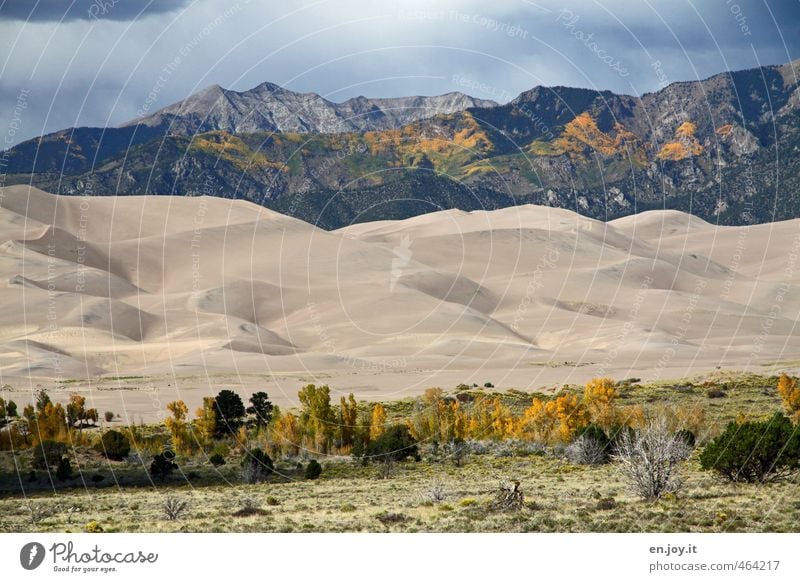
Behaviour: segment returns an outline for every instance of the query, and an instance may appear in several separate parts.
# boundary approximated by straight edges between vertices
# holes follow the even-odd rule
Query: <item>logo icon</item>
[[[27,570],[33,570],[40,566],[44,559],[46,554],[44,546],[37,542],[30,542],[23,546],[20,552],[20,562],[23,568]]]

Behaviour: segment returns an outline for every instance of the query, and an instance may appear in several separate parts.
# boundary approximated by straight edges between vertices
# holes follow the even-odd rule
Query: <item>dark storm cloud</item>
[[[11,20],[33,22],[52,22],[82,20],[110,20],[125,21],[149,15],[174,11],[187,4],[189,0],[0,0],[0,20]]]
[[[212,84],[243,91],[268,80],[296,91],[315,92],[337,102],[359,95],[378,97],[459,91],[503,102],[536,85],[570,85],[637,94],[656,90],[669,82],[701,79],[728,70],[783,63],[800,57],[800,2],[785,0],[430,0],[396,0],[390,3],[361,0],[175,0],[167,1],[121,0],[58,2],[40,2],[32,22],[27,20],[33,1],[5,2],[0,11],[0,138],[13,121],[13,142],[67,127],[117,125],[167,105]],[[91,5],[108,7],[102,21],[87,19]],[[23,90],[25,109],[16,105]]]

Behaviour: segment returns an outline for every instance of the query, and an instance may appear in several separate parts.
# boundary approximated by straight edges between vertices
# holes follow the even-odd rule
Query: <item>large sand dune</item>
[[[265,388],[277,402],[291,401],[302,381],[318,381],[363,398],[393,398],[417,394],[429,386],[491,381],[499,387],[536,388],[555,383],[580,381],[598,374],[667,379],[722,369],[792,369],[800,355],[800,220],[741,228],[717,227],[680,212],[649,212],[605,224],[562,209],[524,206],[489,212],[443,211],[406,220],[359,224],[332,233],[246,202],[204,197],[60,197],[15,185],[0,193],[0,370],[7,394],[24,401],[36,385],[89,391],[95,405],[127,414],[129,418],[154,418],[176,395],[194,404],[223,385],[246,392]]]

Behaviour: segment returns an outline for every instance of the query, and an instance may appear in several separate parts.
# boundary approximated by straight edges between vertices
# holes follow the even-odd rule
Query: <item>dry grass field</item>
[[[698,458],[702,442],[682,468],[683,489],[654,502],[642,501],[630,491],[615,463],[593,466],[571,464],[560,450],[520,441],[476,442],[461,466],[422,443],[422,460],[397,463],[386,479],[381,466],[365,466],[347,457],[319,458],[324,470],[318,480],[306,480],[297,465],[308,459],[277,459],[276,472],[266,483],[242,484],[236,452],[218,469],[203,458],[178,458],[179,470],[163,484],[151,480],[141,462],[110,462],[89,449],[80,452],[80,471],[66,485],[41,474],[35,481],[28,481],[30,452],[2,453],[0,531],[78,532],[83,531],[131,532],[603,532],[800,532],[800,485],[796,477],[774,484],[733,484],[700,469]],[[707,439],[736,416],[763,417],[780,408],[773,377],[719,374],[713,381],[725,395],[710,398],[702,382],[662,383],[644,386],[633,385],[620,391],[623,402],[644,404],[650,411],[666,405],[705,407]],[[500,511],[494,505],[500,482],[518,480],[526,502],[519,511]],[[390,416],[398,421],[408,414],[411,402],[386,403]],[[531,396],[518,392],[500,393],[509,406],[525,406]],[[164,507],[170,502],[185,506],[170,520]]]

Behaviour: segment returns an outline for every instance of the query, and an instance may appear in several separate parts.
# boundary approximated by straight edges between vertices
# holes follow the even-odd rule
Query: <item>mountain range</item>
[[[64,195],[119,195],[142,194],[209,195],[245,199],[329,229],[372,220],[399,219],[442,209],[494,209],[527,203],[572,209],[586,216],[607,220],[649,209],[664,208],[686,211],[715,223],[733,225],[766,222],[800,216],[800,60],[787,64],[719,74],[703,81],[676,82],[641,97],[570,87],[535,87],[503,105],[454,92],[442,96],[375,99],[360,97],[336,104],[314,93],[296,93],[267,82],[243,93],[212,86],[180,102],[116,128],[71,128],[24,142],[3,153],[7,184],[24,183]]]

